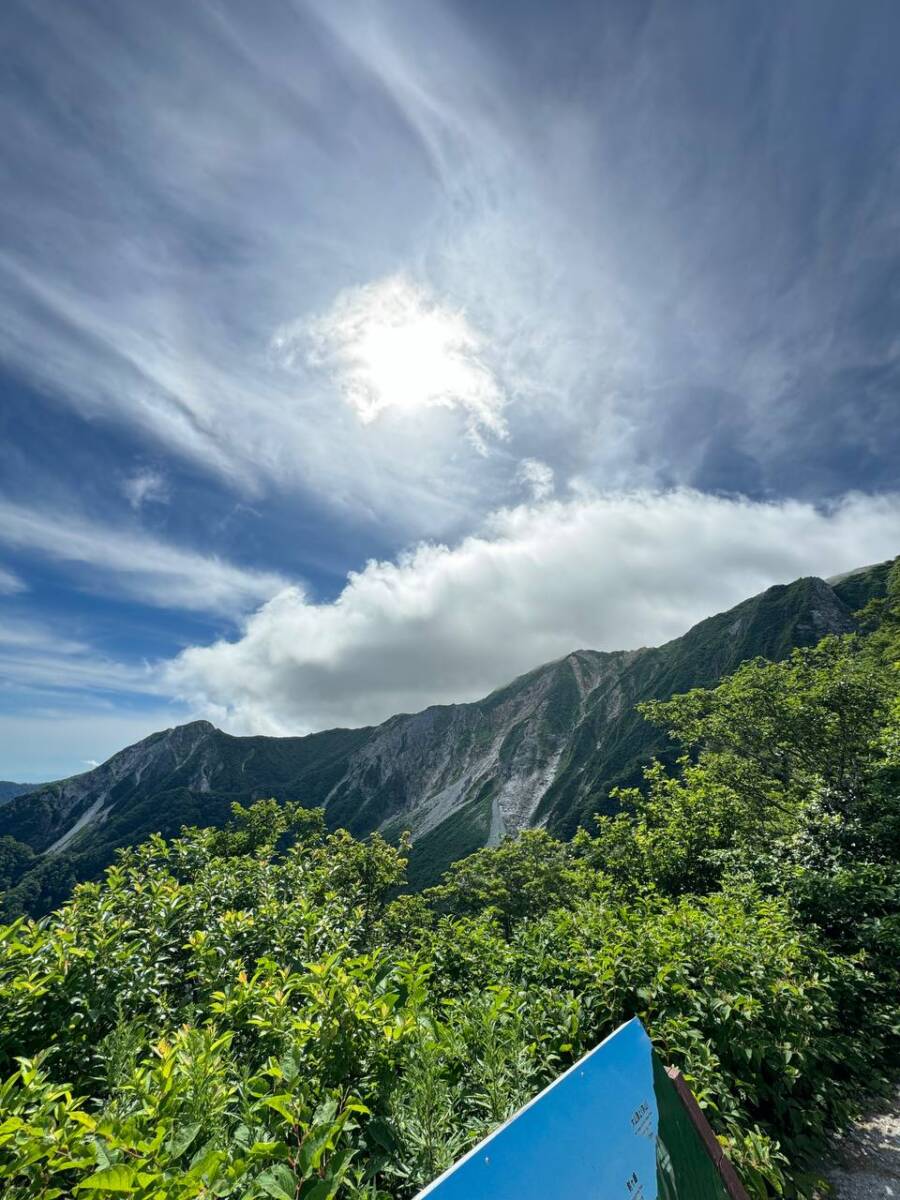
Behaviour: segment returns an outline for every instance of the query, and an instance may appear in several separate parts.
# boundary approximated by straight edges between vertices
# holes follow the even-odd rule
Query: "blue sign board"
[[[418,1195],[417,1200],[578,1200],[728,1200],[728,1192],[669,1079],[655,1057],[651,1041],[636,1018],[622,1026]]]

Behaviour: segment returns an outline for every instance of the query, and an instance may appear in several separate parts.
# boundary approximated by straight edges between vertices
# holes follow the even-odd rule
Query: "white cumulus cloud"
[[[540,501],[551,495],[554,489],[554,471],[549,465],[537,459],[527,458],[520,463],[517,474],[517,479],[529,489],[534,500]]]
[[[494,513],[481,532],[454,547],[425,543],[393,562],[373,562],[350,576],[342,593],[331,603],[315,603],[298,588],[285,589],[246,620],[240,639],[187,649],[164,670],[170,689],[193,707],[236,732],[285,733],[378,722],[398,711],[413,711],[432,703],[474,699],[537,664],[579,648],[614,649],[656,644],[683,633],[692,624],[773,584],[808,574],[829,575],[890,557],[900,551],[900,496],[850,496],[826,511],[801,502],[767,504],[678,490],[670,493],[579,494],[568,500],[528,504]]]

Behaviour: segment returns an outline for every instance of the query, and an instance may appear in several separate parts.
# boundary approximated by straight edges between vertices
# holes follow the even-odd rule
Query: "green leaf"
[[[397,1148],[397,1140],[391,1127],[386,1120],[380,1117],[375,1117],[369,1122],[366,1130],[367,1140],[389,1153],[394,1153]]]
[[[87,1113],[77,1109],[69,1112],[69,1117],[90,1131],[96,1130],[97,1121]]]
[[[302,1192],[302,1200],[332,1200],[342,1182],[350,1161],[354,1153],[353,1149],[348,1148],[333,1158],[329,1164],[329,1177],[315,1183],[313,1187]]]
[[[330,1124],[334,1119],[337,1112],[337,1101],[332,1097],[328,1097],[318,1106],[313,1117],[314,1124]]]
[[[197,1122],[182,1126],[169,1140],[166,1146],[167,1153],[173,1159],[178,1159],[190,1146],[196,1138],[202,1126]]]
[[[93,1148],[98,1167],[103,1168],[109,1167],[112,1163],[106,1147],[102,1141],[98,1138],[92,1138]]]
[[[257,1184],[265,1194],[272,1197],[276,1200],[295,1200],[297,1179],[290,1170],[282,1164],[277,1164],[257,1177]]]
[[[123,1164],[116,1164],[96,1172],[77,1185],[73,1190],[89,1190],[128,1193],[134,1191],[140,1182],[139,1174],[133,1167]]]
[[[214,1148],[211,1141],[200,1148],[191,1159],[190,1165],[185,1177],[193,1179],[199,1179],[207,1175],[211,1176],[225,1159],[224,1152]]]
[[[288,1051],[282,1058],[279,1065],[283,1077],[290,1082],[294,1082],[298,1078],[300,1069],[294,1054]]]
[[[289,1092],[265,1097],[262,1102],[266,1106],[277,1112],[292,1125],[296,1122],[297,1116],[290,1106],[292,1098]]]

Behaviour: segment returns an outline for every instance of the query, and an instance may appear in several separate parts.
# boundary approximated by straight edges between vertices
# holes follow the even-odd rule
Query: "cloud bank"
[[[764,504],[682,490],[669,493],[596,494],[586,491],[567,500],[524,505],[494,513],[481,532],[452,547],[425,543],[393,562],[372,562],[350,578],[334,603],[314,604],[299,588],[286,588],[246,621],[240,639],[186,650],[165,668],[165,682],[179,697],[233,732],[298,733],[332,726],[376,723],[399,711],[414,711],[432,703],[474,699],[528,669],[577,648],[622,649],[661,642],[685,632],[690,625],[769,586],[808,574],[829,575],[888,558],[900,551],[900,494],[872,498],[854,495],[825,510],[800,502]]]

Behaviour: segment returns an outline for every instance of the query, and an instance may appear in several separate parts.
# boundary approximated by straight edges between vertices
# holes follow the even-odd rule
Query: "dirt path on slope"
[[[898,1089],[892,1102],[858,1123],[836,1144],[833,1165],[826,1174],[834,1190],[831,1196],[834,1200],[900,1200],[900,1089]]]

